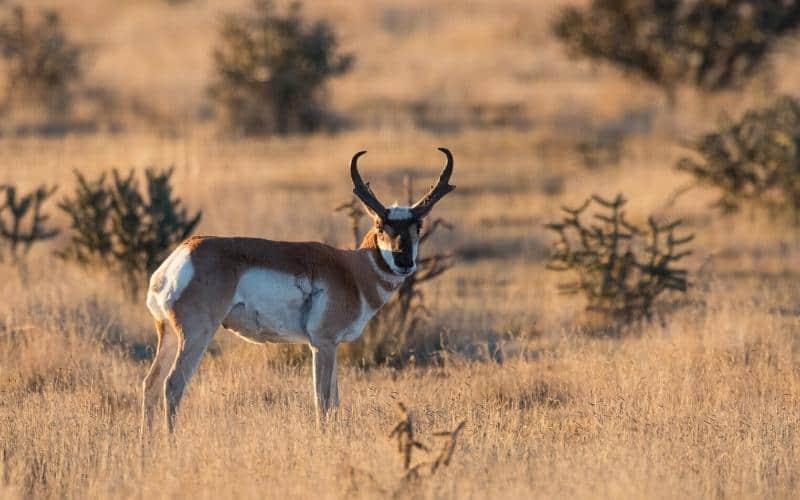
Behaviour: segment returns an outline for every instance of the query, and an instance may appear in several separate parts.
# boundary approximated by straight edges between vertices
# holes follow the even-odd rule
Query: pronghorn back
[[[285,242],[253,238],[194,237],[179,246],[152,276],[147,303],[155,319],[181,322],[184,309],[196,316],[202,310],[207,317],[220,316],[220,308],[224,310],[219,320],[223,326],[254,342],[310,342],[313,335],[335,335],[351,339],[382,304],[399,281],[377,258],[378,248],[365,248],[360,251],[341,250],[318,242]],[[209,280],[215,281],[215,286],[209,286]]]

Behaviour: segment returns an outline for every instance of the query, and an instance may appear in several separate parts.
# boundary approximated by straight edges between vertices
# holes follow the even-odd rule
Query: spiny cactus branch
[[[627,201],[620,195],[611,201],[595,195],[575,209],[564,207],[565,216],[561,220],[544,226],[558,235],[547,268],[554,271],[575,273],[576,280],[558,285],[560,292],[567,294],[583,293],[588,299],[587,309],[602,312],[615,318],[632,319],[639,317],[650,317],[654,300],[664,291],[671,290],[684,292],[688,289],[687,270],[673,267],[674,263],[690,255],[691,251],[680,248],[693,240],[694,235],[679,237],[675,233],[681,224],[680,220],[660,223],[650,216],[647,230],[643,230],[628,222],[623,208]],[[606,212],[594,213],[592,218],[600,222],[587,227],[581,219],[593,203]]]
[[[62,258],[76,261],[84,265],[96,262],[113,265],[122,277],[124,287],[131,297],[135,296],[149,273],[157,267],[171,249],[190,235],[200,221],[203,212],[190,215],[179,198],[173,197],[171,184],[172,168],[160,171],[150,168],[145,170],[146,189],[141,191],[133,169],[124,175],[114,168],[109,179],[105,172],[93,181],[86,180],[79,172],[75,172],[78,183],[74,196],[63,200],[58,206],[70,217],[73,232],[69,246],[57,254]]]
[[[734,212],[746,204],[763,207],[772,214],[785,215],[796,224],[800,226],[800,101],[786,95],[765,108],[746,112],[740,120],[723,125],[717,131],[701,136],[690,146],[696,154],[693,158],[685,157],[678,162],[677,168],[693,175],[696,183],[713,187],[719,191],[720,195],[715,205],[724,212]]]
[[[16,261],[21,255],[27,255],[34,243],[51,239],[60,232],[56,229],[49,229],[45,227],[50,215],[43,214],[42,207],[47,200],[58,188],[54,186],[49,188],[45,185],[41,185],[32,192],[19,196],[16,187],[9,185],[1,185],[0,190],[3,194],[3,200],[0,206],[0,238],[5,241],[12,259]]]

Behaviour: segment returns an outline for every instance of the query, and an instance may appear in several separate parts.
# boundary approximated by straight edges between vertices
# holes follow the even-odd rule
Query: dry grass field
[[[221,330],[188,388],[174,442],[160,440],[144,451],[139,446],[140,388],[156,338],[143,300],[128,302],[109,271],[81,269],[53,257],[65,236],[34,248],[22,267],[0,264],[0,498],[796,498],[800,487],[800,242],[798,230],[754,211],[722,218],[710,209],[715,193],[697,187],[669,204],[670,195],[690,180],[673,169],[683,141],[713,126],[720,111],[735,113],[798,86],[797,44],[782,46],[770,81],[757,80],[741,92],[710,98],[686,92],[672,111],[658,91],[607,68],[567,59],[547,28],[561,1],[391,2],[307,1],[306,12],[330,19],[358,63],[329,89],[333,109],[354,122],[342,133],[245,140],[218,134],[203,93],[211,71],[209,56],[219,15],[247,2],[187,1],[35,0],[25,4],[58,6],[73,37],[93,45],[89,77],[119,92],[121,101],[146,103],[159,119],[146,119],[123,106],[113,118],[123,130],[49,137],[15,134],[11,123],[0,124],[0,180],[28,188],[43,182],[60,184],[59,198],[72,190],[74,167],[90,175],[112,167],[176,166],[175,189],[189,207],[205,211],[198,233],[351,243],[347,220],[331,211],[351,193],[346,165],[354,151],[369,149],[360,169],[386,201],[403,200],[402,177],[413,174],[420,190],[438,173],[442,159],[434,147],[447,146],[456,154],[455,192],[434,209],[456,227],[438,233],[421,251],[452,251],[457,265],[425,289],[431,318],[426,328],[441,336],[444,349],[436,363],[407,368],[343,366],[339,376],[342,405],[324,432],[315,425],[309,364],[284,362],[275,347],[246,344]],[[617,337],[587,335],[582,300],[556,294],[561,277],[545,269],[551,237],[542,225],[558,216],[561,204],[575,205],[592,192],[612,196],[620,191],[629,198],[629,219],[642,223],[649,214],[683,217],[697,238],[688,266],[694,284],[683,307],[648,324],[636,324]],[[404,402],[414,414],[418,439],[434,446],[434,433],[467,421],[449,465],[430,478],[404,481],[402,459],[388,434],[398,421],[397,402]],[[575,148],[579,141],[612,130],[626,137],[620,164],[587,168]],[[55,224],[64,227],[67,220],[50,205]]]

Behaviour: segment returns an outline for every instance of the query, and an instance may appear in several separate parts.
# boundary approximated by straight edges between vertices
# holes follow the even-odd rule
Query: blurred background
[[[795,257],[800,196],[797,146],[800,142],[800,107],[790,94],[797,89],[800,9],[794,2],[705,1],[483,2],[306,2],[165,0],[48,2],[0,3],[0,61],[3,66],[0,132],[0,173],[6,185],[5,224],[18,232],[6,238],[13,264],[27,263],[29,249],[35,258],[77,263],[86,271],[124,277],[121,289],[130,300],[140,301],[149,274],[180,240],[193,233],[258,236],[352,246],[369,223],[352,201],[346,165],[354,151],[370,149],[362,170],[385,202],[414,200],[435,177],[443,160],[434,147],[447,146],[455,152],[457,191],[435,211],[439,221],[425,246],[429,267],[402,300],[400,315],[375,328],[392,344],[356,352],[355,358],[384,359],[440,349],[443,325],[460,339],[532,335],[583,327],[572,315],[583,306],[628,320],[652,315],[657,295],[688,291],[690,275],[730,269],[756,280],[785,275]],[[577,208],[592,195],[600,195],[587,210],[607,208],[643,231],[636,237],[585,249],[599,262],[573,259],[580,230],[596,231],[597,216],[571,226],[562,206]],[[661,225],[681,220],[683,235],[656,231],[649,218]],[[620,263],[628,249],[645,265],[635,264],[636,278]],[[649,240],[665,236],[666,257],[648,250]],[[693,234],[692,249],[681,253],[671,244]],[[665,279],[673,254],[688,259]],[[571,272],[579,279],[571,285],[548,268]],[[559,285],[577,299],[555,295]],[[417,284],[429,293],[424,299],[413,291]],[[619,206],[608,205],[620,193]]]
[[[105,2],[97,0],[52,2],[33,0],[20,4],[25,20],[18,20],[13,2],[4,2],[4,60],[12,73],[5,84],[8,115],[2,124],[5,134],[86,132],[184,134],[215,125],[224,135],[276,133],[279,124],[252,124],[240,116],[238,123],[221,123],[231,112],[232,93],[256,106],[282,96],[288,101],[312,98],[313,102],[284,102],[306,116],[305,123],[293,116],[284,132],[375,130],[379,131],[420,130],[441,134],[471,130],[504,129],[550,135],[567,143],[598,135],[626,138],[652,134],[687,137],[713,123],[720,111],[736,112],[764,98],[796,89],[797,70],[791,63],[799,50],[786,29],[775,34],[784,18],[745,28],[750,2],[704,2],[722,12],[733,11],[733,20],[713,11],[685,26],[670,26],[674,33],[656,33],[670,22],[676,23],[693,2],[622,2],[618,20],[610,7],[605,20],[591,18],[590,29],[569,17],[568,5],[585,9],[588,2],[396,2],[343,2],[320,0],[289,7],[289,2],[159,0]],[[693,68],[680,66],[679,31],[695,45],[687,60],[720,51],[716,59],[686,62]],[[750,56],[759,63],[755,71],[736,73],[727,80],[713,72],[722,72],[725,57],[742,66],[750,64]],[[792,9],[783,2],[766,2],[763,10]],[[35,113],[35,107],[48,107],[50,122]],[[695,79],[700,63],[716,66]],[[261,99],[246,95],[261,81]],[[273,42],[307,44],[306,48],[276,46]],[[597,36],[593,46],[579,37]],[[52,122],[59,113],[63,128]],[[616,21],[630,26],[602,26]]]
[[[798,84],[800,6],[792,2],[709,1],[477,2],[306,2],[165,0],[0,3],[0,61],[3,66],[0,132],[0,173],[4,182],[6,241],[12,264],[28,270],[28,254],[122,279],[122,294],[140,302],[148,276],[175,245],[190,234],[250,235],[353,246],[369,223],[351,198],[346,166],[354,151],[370,149],[362,169],[385,202],[414,200],[434,178],[443,160],[434,148],[445,145],[455,151],[457,192],[438,208],[425,249],[427,270],[409,289],[375,335],[392,344],[358,350],[354,359],[384,360],[440,350],[442,329],[454,330],[459,343],[547,333],[584,327],[574,310],[600,311],[605,325],[665,313],[658,296],[689,292],[693,279],[710,283],[712,270],[760,280],[793,276],[800,205],[800,107],[791,94]],[[578,281],[566,282],[552,269],[569,272]]]
[[[298,497],[521,498],[592,498],[715,497],[794,498],[799,483],[800,223],[800,2],[793,0],[414,0],[269,2],[262,0],[0,0],[0,431],[0,498],[204,497],[221,491],[234,498],[262,498],[274,491]],[[139,390],[157,342],[143,301],[149,275],[179,242],[193,233],[323,242],[350,249],[370,224],[353,198],[347,167],[354,152],[367,149],[359,170],[385,204],[419,198],[443,167],[442,146],[454,152],[456,190],[437,204],[427,224],[420,271],[373,320],[359,342],[340,346],[343,407],[330,433],[315,432],[306,347],[254,346],[219,333],[189,388],[176,447],[138,447]],[[453,428],[467,418],[451,468],[441,469],[435,481],[409,483],[388,435],[398,400],[408,404],[422,433]]]

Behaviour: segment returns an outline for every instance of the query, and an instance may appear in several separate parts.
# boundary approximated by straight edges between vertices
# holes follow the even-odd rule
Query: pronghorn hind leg
[[[313,380],[315,396],[315,405],[318,422],[322,422],[332,405],[332,399],[333,387],[335,383],[336,355],[336,344],[326,342],[310,346],[312,351],[313,373]]]
[[[186,317],[183,321],[176,319],[176,330],[180,332],[179,348],[172,369],[166,379],[164,385],[165,411],[166,425],[171,435],[174,430],[177,410],[184,393],[187,384],[197,368],[214,334],[219,326],[219,322],[196,320]]]
[[[155,325],[158,338],[156,353],[150,368],[142,384],[142,416],[140,432],[140,439],[143,444],[151,432],[154,417],[162,401],[164,383],[174,363],[178,348],[178,340],[176,332],[167,331],[165,321],[156,319]]]
[[[339,399],[338,384],[337,373],[338,369],[337,365],[336,346],[334,346],[334,353],[333,366],[331,378],[330,397],[330,407],[335,408],[339,406]]]

